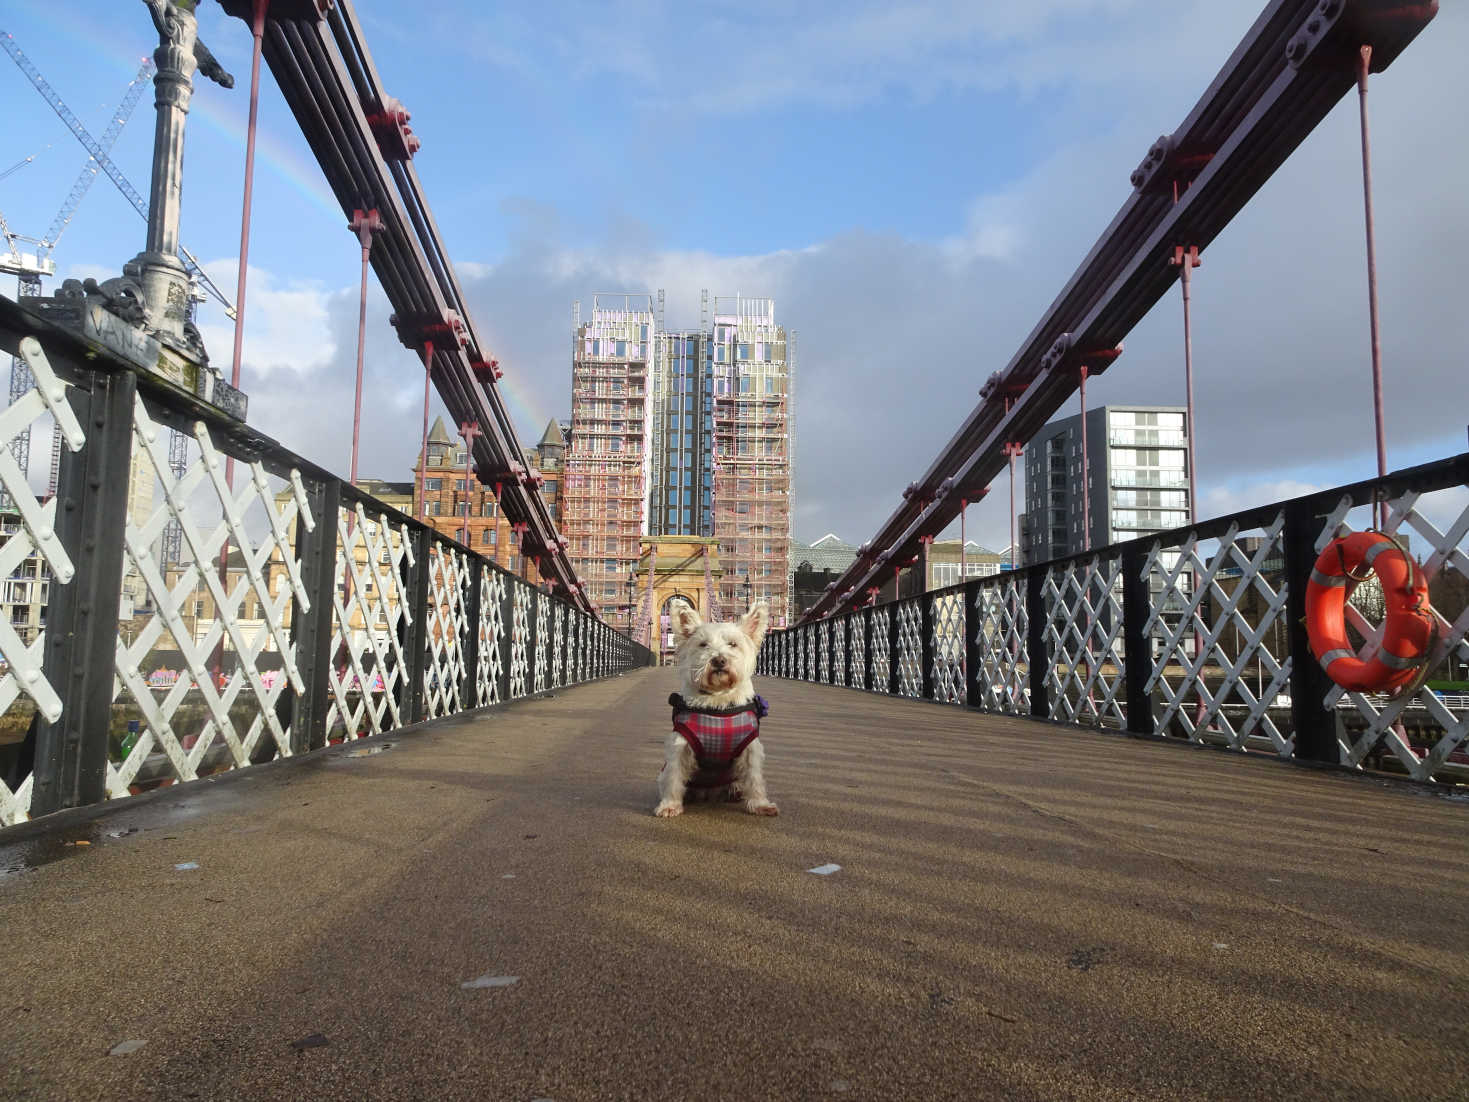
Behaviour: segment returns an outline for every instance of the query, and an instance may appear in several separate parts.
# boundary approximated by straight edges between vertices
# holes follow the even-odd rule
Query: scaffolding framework
[[[775,323],[773,301],[738,297],[733,300],[715,298],[715,331],[727,326],[734,331],[731,345],[743,355],[714,365],[713,534],[718,540],[725,573],[719,588],[720,603],[727,609],[743,612],[751,601],[767,602],[773,626],[788,623],[790,602],[789,547],[791,524],[792,419],[789,414],[794,340]]]
[[[700,330],[668,332],[663,329],[664,294],[655,296],[595,295],[589,320],[574,306],[572,430],[565,491],[565,530],[578,571],[598,607],[625,606],[626,577],[636,566],[643,538],[684,535],[717,539],[723,577],[709,586],[711,603],[736,616],[753,600],[766,601],[776,627],[789,623],[792,440],[791,389],[795,336],[776,324],[772,299],[700,297]]]
[[[646,525],[649,361],[658,323],[650,296],[594,295],[590,320],[575,327],[573,341],[572,431],[563,492],[564,531],[570,541],[570,554],[591,602],[604,613],[626,603],[624,588],[628,573],[637,566]]]

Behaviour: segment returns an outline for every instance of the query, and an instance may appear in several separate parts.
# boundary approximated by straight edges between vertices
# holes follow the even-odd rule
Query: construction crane
[[[7,252],[0,255],[0,272],[14,273],[18,280],[18,297],[36,297],[41,295],[41,277],[54,275],[55,265],[52,253],[96,177],[99,167],[95,155],[89,157],[44,236],[36,239],[13,233],[0,216]],[[102,137],[99,147],[104,153],[114,145],[156,69],[151,59],[144,59]],[[31,371],[19,357],[13,357],[10,384],[10,402],[14,402],[28,391],[32,384]],[[12,452],[22,472],[29,470],[30,434],[26,431],[11,442]],[[48,492],[53,494],[59,472],[60,428],[54,425]],[[35,253],[21,253],[19,242],[34,244]],[[5,176],[35,159],[31,156],[5,172]]]
[[[42,97],[53,109],[118,189],[146,222],[149,215],[148,204],[127,179],[101,146],[39,72],[8,32],[0,31],[0,44],[25,74]],[[235,319],[235,307],[203,270],[191,252],[181,245],[178,254],[190,276],[208,295],[220,303],[230,320]]]

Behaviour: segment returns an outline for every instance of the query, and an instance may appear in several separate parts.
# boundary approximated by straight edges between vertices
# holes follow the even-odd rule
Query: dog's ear
[[[673,607],[671,619],[675,643],[680,644],[686,640],[703,622],[697,610],[690,605],[679,601]]]
[[[737,623],[738,628],[747,635],[758,649],[764,639],[769,623],[769,615],[768,608],[765,602],[761,601],[752,606],[749,610]]]

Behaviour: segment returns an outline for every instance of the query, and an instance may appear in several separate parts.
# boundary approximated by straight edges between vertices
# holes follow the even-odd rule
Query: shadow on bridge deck
[[[667,822],[649,817],[671,676],[649,670],[395,738],[390,751],[352,758],[344,748],[170,793],[49,835],[0,847],[0,925],[6,962],[0,1020],[0,1093],[7,1097],[653,1098],[1451,1097],[1469,1080],[1464,918],[1469,911],[1469,805],[1375,781],[787,682],[765,681],[770,784],[783,815],[768,821],[705,805]],[[463,987],[485,977],[519,977],[512,986]],[[147,1043],[128,1056],[107,1053],[128,1039]],[[843,867],[827,878],[805,871],[830,861]]]

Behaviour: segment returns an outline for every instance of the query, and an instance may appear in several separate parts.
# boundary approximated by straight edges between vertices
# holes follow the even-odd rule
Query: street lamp
[[[636,583],[636,578],[635,571],[630,569],[626,584],[628,595],[627,607],[628,625],[629,634],[631,633],[633,622],[633,613],[635,597]]]
[[[744,583],[745,609],[748,610],[752,604],[753,587],[748,571],[745,576]]]

